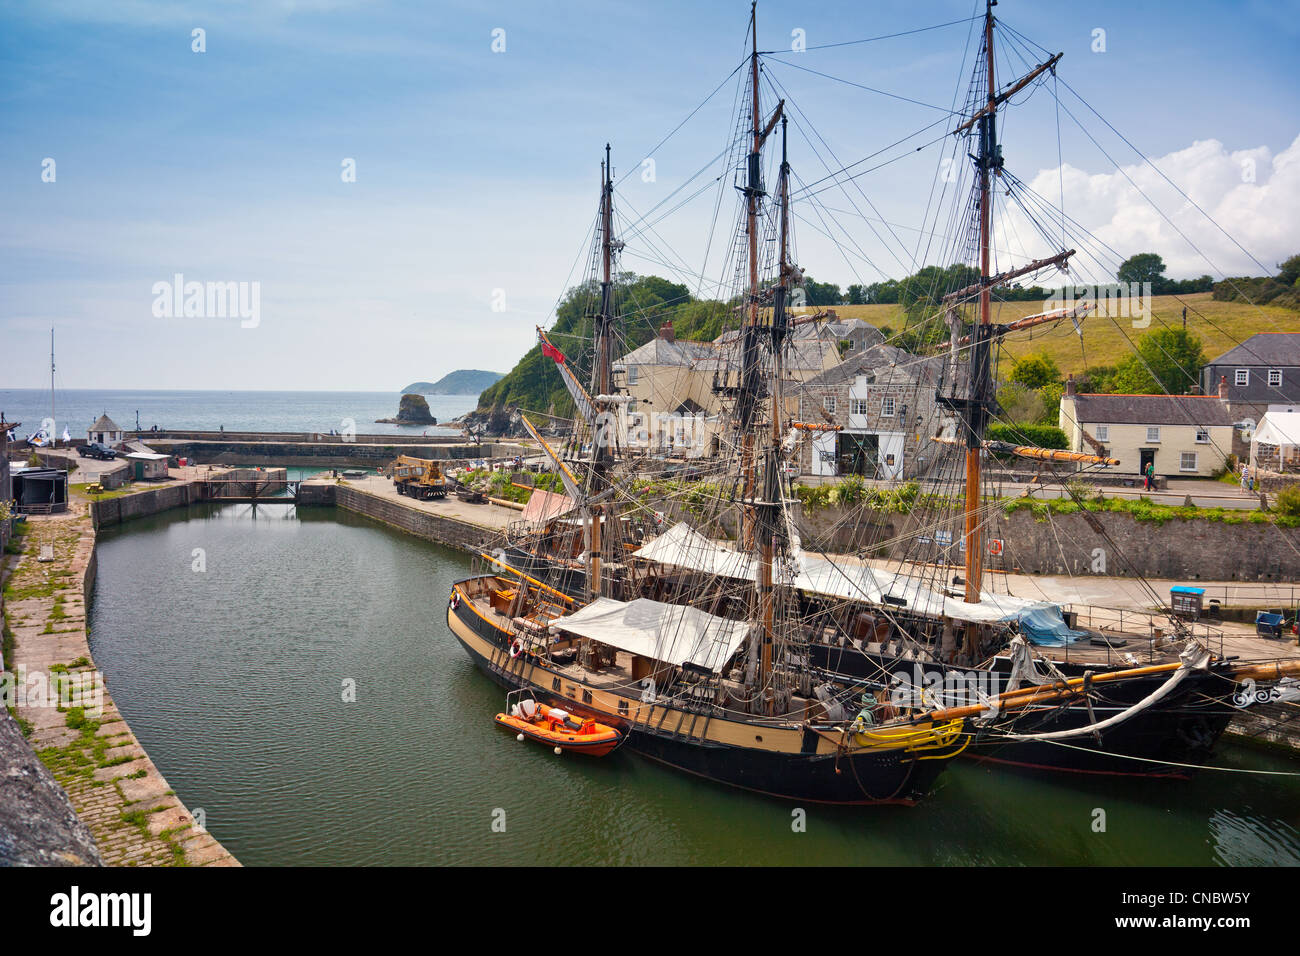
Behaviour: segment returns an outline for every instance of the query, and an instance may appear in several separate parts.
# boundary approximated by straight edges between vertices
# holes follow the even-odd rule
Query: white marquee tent
[[[1295,450],[1300,447],[1300,412],[1269,411],[1263,416],[1254,432],[1251,443],[1250,459],[1253,466],[1258,460],[1259,445],[1263,444],[1278,447],[1282,461],[1295,454]]]

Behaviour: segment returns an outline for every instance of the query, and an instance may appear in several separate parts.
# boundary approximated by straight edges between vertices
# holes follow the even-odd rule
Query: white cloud
[[[1103,174],[1091,174],[1070,165],[1041,171],[1029,186],[1054,205],[1061,195],[1061,176],[1064,181],[1064,211],[1123,258],[1141,252],[1158,252],[1164,259],[1169,277],[1258,275],[1262,271],[1252,256],[1271,274],[1278,262],[1300,251],[1300,136],[1275,156],[1267,146],[1231,151],[1215,139],[1194,142],[1191,146],[1151,160],[1160,173],[1144,162]],[[1095,255],[1081,265],[1079,279],[1102,279],[1114,274],[1115,261]],[[1186,194],[1186,199],[1160,175],[1161,171]],[[1080,258],[1088,257],[1088,250],[1080,247]]]

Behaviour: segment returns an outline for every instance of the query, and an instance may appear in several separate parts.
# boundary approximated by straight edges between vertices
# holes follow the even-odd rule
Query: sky
[[[507,371],[532,344],[567,287],[582,279],[605,143],[612,144],[619,221],[633,224],[621,268],[667,276],[707,295],[722,278],[737,194],[716,160],[735,127],[736,70],[746,54],[749,2],[366,2],[362,0],[231,0],[223,3],[45,0],[0,7],[0,346],[5,387],[46,387],[49,328],[57,329],[59,387],[393,390],[464,367]],[[1055,79],[1014,101],[1000,131],[1007,168],[1118,253],[1160,252],[1174,277],[1264,274],[1300,246],[1300,2],[1068,3],[1001,0],[994,13],[1020,36],[999,62],[999,85],[1043,50],[1065,53]],[[798,260],[810,276],[842,285],[903,276],[940,254],[926,206],[953,141],[944,134],[969,79],[972,1],[770,2],[758,7],[758,47],[765,52],[765,110],[788,97],[790,158],[799,183],[810,184],[851,163],[861,175],[795,205]],[[1009,257],[1055,252],[999,235]],[[226,292],[244,293],[244,312],[223,315],[216,305]],[[184,310],[185,284],[201,283],[191,315]]]

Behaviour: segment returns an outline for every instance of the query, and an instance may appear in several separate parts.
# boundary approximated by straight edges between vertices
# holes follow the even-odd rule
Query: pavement
[[[376,474],[360,479],[345,479],[346,484],[366,493],[396,501],[406,506],[495,530],[503,529],[511,522],[521,518],[521,511],[492,503],[482,504],[469,504],[451,495],[439,500],[422,501],[398,494],[391,479]]]
[[[111,460],[80,457],[75,449],[59,449],[42,450],[42,454],[48,456],[52,462],[56,459],[74,462],[77,468],[70,476],[69,483],[90,483],[98,481],[103,474],[127,467],[126,461],[121,457]],[[53,467],[65,467],[57,464]]]

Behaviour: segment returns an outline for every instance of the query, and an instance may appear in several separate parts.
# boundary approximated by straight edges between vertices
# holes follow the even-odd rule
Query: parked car
[[[104,444],[96,442],[92,442],[78,448],[78,455],[83,458],[90,457],[105,460],[113,460],[118,456],[115,450]]]

